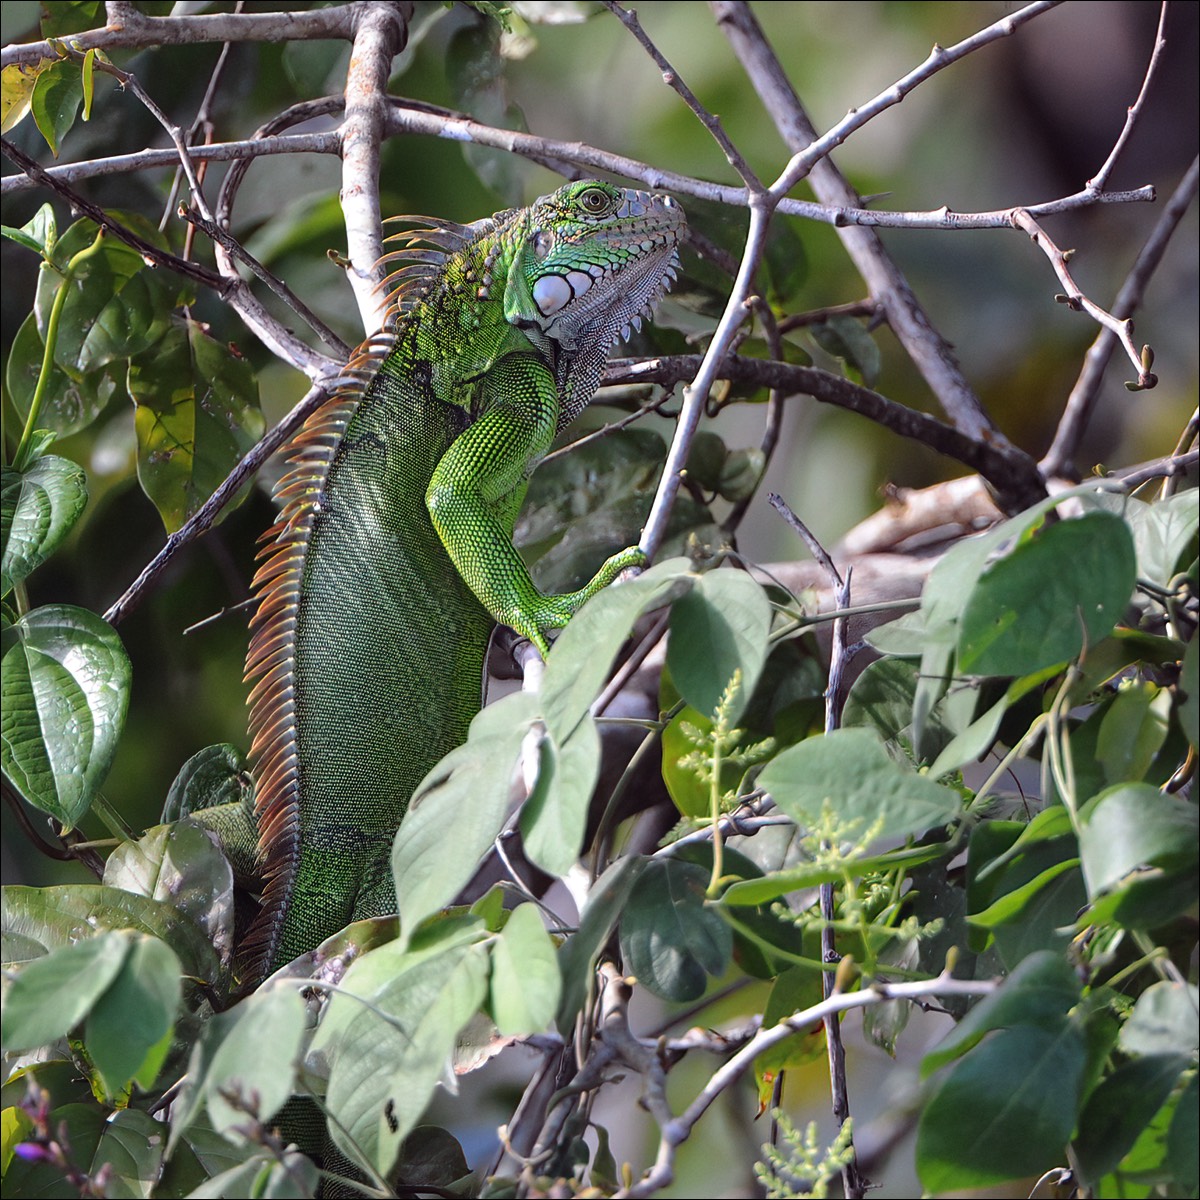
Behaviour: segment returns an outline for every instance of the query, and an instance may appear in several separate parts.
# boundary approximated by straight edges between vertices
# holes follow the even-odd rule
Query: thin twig
[[[838,236],[901,344],[922,375],[943,410],[959,430],[973,437],[1005,442],[966,379],[948,343],[940,334],[876,231],[860,226],[838,225]],[[818,141],[818,133],[748,5],[719,0],[712,4],[720,30],[727,36],[785,143],[794,155]],[[809,181],[818,199],[830,206],[863,208],[861,197],[829,157],[813,163]]]
[[[824,1020],[826,1016],[876,1005],[895,999],[917,1000],[924,997],[954,995],[979,996],[991,994],[999,986],[996,980],[960,980],[944,974],[933,980],[896,983],[877,983],[861,991],[836,994],[759,1032],[711,1076],[699,1094],[682,1114],[662,1126],[659,1146],[654,1166],[636,1183],[615,1193],[616,1197],[649,1197],[674,1180],[674,1161],[677,1147],[689,1137],[696,1124],[716,1099],[745,1073],[759,1055],[779,1042]]]
[[[1167,43],[1164,35],[1166,16],[1168,7],[1166,0],[1162,0],[1154,45],[1139,93],[1133,105],[1128,108],[1125,123],[1115,143],[1101,168],[1087,183],[1087,187],[1098,192],[1103,191],[1121,153],[1129,139],[1138,120]]]
[[[142,14],[133,4],[120,5],[120,21],[110,20],[106,26],[70,35],[69,42],[78,50],[194,45],[199,43],[259,41],[277,43],[298,40],[333,38],[349,39],[353,33],[355,4],[301,12],[195,14],[159,17]],[[0,66],[17,63],[31,64],[56,57],[54,45],[64,39],[49,40],[6,46],[0,54]]]
[[[1067,264],[1074,251],[1062,251],[1028,212],[1017,208],[1012,215],[1012,225],[1025,231],[1034,243],[1045,253],[1066,290],[1066,294],[1055,297],[1074,311],[1085,311],[1099,324],[1115,334],[1138,373],[1137,389],[1149,389],[1155,387],[1158,379],[1147,367],[1148,347],[1139,352],[1132,339],[1133,323],[1129,318],[1119,319],[1090,300],[1075,283]]]
[[[1083,367],[1067,401],[1052,444],[1040,465],[1045,478],[1072,474],[1075,469],[1074,458],[1098,398],[1105,369],[1118,342],[1117,334],[1103,326],[1085,356]],[[1195,158],[1172,194],[1151,233],[1140,250],[1113,303],[1113,314],[1118,317],[1129,317],[1139,306],[1146,287],[1162,260],[1171,237],[1194,199],[1200,186],[1200,158]]]

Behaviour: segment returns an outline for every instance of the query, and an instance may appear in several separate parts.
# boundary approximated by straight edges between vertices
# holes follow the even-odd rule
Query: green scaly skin
[[[311,419],[293,445],[292,470],[277,489],[284,506],[256,581],[261,600],[248,659],[257,782],[256,811],[265,882],[263,910],[244,948],[247,972],[255,978],[304,954],[351,921],[396,910],[389,862],[393,837],[415,787],[437,761],[462,741],[480,704],[484,658],[493,622],[505,623],[547,653],[547,632],[562,627],[585,600],[645,557],[635,547],[613,555],[585,587],[565,596],[542,596],[511,543],[529,474],[557,434],[592,398],[610,347],[672,280],[685,218],[673,199],[592,181],[569,185],[531,205],[467,226],[442,226],[400,236],[407,244],[394,254],[396,315],[389,331],[363,348],[349,366],[354,379]]]

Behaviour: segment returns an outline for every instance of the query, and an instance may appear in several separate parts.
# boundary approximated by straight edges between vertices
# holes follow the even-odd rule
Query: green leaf
[[[4,653],[0,668],[5,703],[0,728],[0,758],[5,776],[28,802],[72,828],[85,812],[111,766],[128,705],[132,669],[116,631],[96,614],[66,604],[33,609],[3,631]]]
[[[1119,784],[1106,790],[1088,802],[1081,811],[1080,849],[1089,895],[1094,899],[1117,885],[1135,870],[1144,867],[1160,867],[1173,873],[1193,873],[1200,858],[1197,842],[1200,826],[1195,805],[1177,796],[1162,792],[1148,783]]]
[[[759,1090],[760,1105],[770,1104],[774,1083],[780,1072],[786,1069],[803,1067],[826,1053],[824,1024],[819,1022],[798,1031],[759,1054],[753,1062]],[[823,998],[822,972],[807,967],[793,966],[778,975],[767,998],[762,1017],[762,1029],[772,1028],[782,1020],[819,1003]]]
[[[90,1056],[101,1075],[110,1095],[116,1095],[135,1076],[142,1076],[148,1058],[158,1049],[158,1062],[153,1065],[152,1078],[165,1055],[166,1045],[161,1045],[172,1031],[181,996],[181,963],[169,946],[155,937],[139,936],[134,939],[117,977],[89,1012],[83,1039]]]
[[[32,1050],[64,1036],[83,1020],[119,974],[131,948],[131,936],[125,932],[112,932],[92,938],[87,938],[29,962],[14,976],[4,1004],[3,1038],[6,1051]]]
[[[104,238],[98,250],[78,265],[64,305],[53,360],[67,375],[76,380],[149,349],[168,331],[174,306],[183,291],[183,285],[168,274],[150,269],[140,253],[113,237]],[[73,224],[57,242],[54,258],[61,271],[80,250],[90,247],[97,237],[97,226],[86,218]],[[39,336],[43,341],[55,295],[64,284],[59,271],[43,270],[39,275],[35,303]],[[110,215],[154,245],[166,250],[166,240],[146,218],[134,213],[114,212]]]
[[[303,998],[293,987],[284,985],[260,989],[227,1013],[221,1014],[206,1027],[200,1072],[188,1071],[203,1095],[213,1127],[227,1136],[251,1122],[250,1111],[262,1122],[270,1122],[292,1093],[307,1020]],[[230,1096],[239,1096],[243,1103],[235,1105]]]
[[[128,389],[137,406],[135,421],[138,444],[138,477],[144,491],[155,504],[168,532],[174,532],[206,501],[265,430],[258,404],[257,385],[250,364],[207,335],[196,321],[176,322],[158,343],[129,362]]]
[[[416,1128],[404,1141],[395,1172],[397,1179],[419,1190],[448,1189],[470,1173],[463,1149],[455,1137],[446,1130],[434,1125],[423,1125]]]
[[[59,38],[91,29],[102,23],[103,3],[99,0],[56,0],[53,4],[42,3],[41,31],[43,38]]]
[[[1074,1149],[1083,1179],[1094,1186],[1106,1175],[1115,1170],[1172,1092],[1182,1072],[1191,1065],[1187,1057],[1176,1054],[1161,1054],[1143,1057],[1121,1064],[1092,1092],[1081,1114]]]
[[[1113,784],[1137,781],[1143,779],[1167,737],[1169,722],[1170,693],[1150,683],[1138,680],[1121,687],[1101,720],[1097,745],[1096,756],[1103,768],[1107,781]]]
[[[732,935],[728,925],[713,908],[706,905],[705,891],[710,873],[696,864],[667,859],[651,859],[632,889],[620,918],[620,946],[627,970],[649,990],[664,999],[681,1002],[697,999],[705,990],[708,976],[721,974],[728,965],[732,950]]]
[[[39,415],[39,424],[62,437],[80,431],[96,420],[117,394],[118,386],[107,367],[74,379],[58,366],[52,363]],[[35,313],[30,313],[18,330],[14,339],[6,369],[6,380],[15,408],[23,420],[27,417],[43,362],[44,348]]]
[[[541,704],[547,728],[559,744],[564,742],[587,713],[609,674],[613,662],[638,616],[673,600],[691,588],[696,579],[687,560],[671,559],[659,563],[634,580],[604,589],[589,600],[569,622],[553,646],[546,665],[541,692]]]
[[[1193,636],[1184,654],[1177,694],[1177,711],[1182,729],[1194,749],[1200,744],[1200,639]]]
[[[25,246],[43,257],[49,257],[57,240],[57,227],[52,205],[46,201],[21,229],[14,229],[6,225],[2,227],[3,235]],[[3,73],[6,82],[13,67],[5,67]],[[6,122],[4,129],[9,128]]]
[[[34,84],[30,101],[34,120],[52,152],[57,157],[62,139],[73,125],[83,98],[83,90],[79,64],[69,60],[54,63],[40,72]]]
[[[871,829],[878,838],[905,837],[954,820],[962,810],[961,796],[891,759],[877,735],[866,729],[841,729],[785,749],[765,768],[759,778],[760,785],[772,795],[780,809],[800,825],[816,826],[826,805],[850,829],[848,835],[860,839]]]
[[[87,1170],[92,1179],[106,1165],[109,1173],[106,1194],[110,1196],[147,1197],[157,1194],[155,1188],[159,1181],[163,1164],[166,1127],[144,1112],[133,1109],[124,1109],[113,1114],[107,1122]]]
[[[769,295],[772,305],[785,306],[794,299],[806,280],[808,273],[808,265],[804,242],[797,230],[793,219],[777,213],[771,221],[768,231],[764,254],[769,280]]]
[[[559,1003],[562,985],[555,949],[535,904],[525,903],[514,909],[492,948],[491,971],[489,990],[489,1009],[501,1035],[519,1035],[544,1031],[552,1022]]]
[[[363,1154],[385,1176],[394,1165],[404,1138],[416,1127],[452,1054],[458,1034],[482,1004],[487,992],[487,953],[478,941],[451,943],[405,954],[396,942],[365,955],[350,967],[314,1039],[313,1050],[330,1054],[331,1068],[326,1099],[334,1119],[329,1123],[336,1145],[352,1160]],[[357,997],[370,1003],[367,1009]]]
[[[403,937],[409,938],[421,921],[451,902],[469,880],[502,828],[507,814],[511,777],[525,737],[537,715],[537,699],[527,693],[516,693],[483,710],[472,722],[467,742],[446,756],[420,784],[400,826],[391,856]],[[446,813],[454,813],[456,835],[452,854],[446,850]]]
[[[185,822],[154,827],[136,842],[123,842],[105,862],[104,884],[168,903],[193,920],[207,934],[223,961],[228,961],[233,951],[234,913],[233,878],[229,863],[208,832],[193,822]]]
[[[595,962],[616,927],[633,887],[648,862],[640,856],[626,855],[617,859],[592,885],[580,915],[578,930],[559,950],[560,975],[563,981],[563,992],[556,1023],[559,1031],[572,1028],[592,986]]]
[[[1073,1026],[1064,1024],[1056,1033],[1025,1024],[993,1033],[951,1068],[922,1111],[917,1134],[917,1172],[924,1190],[937,1193],[987,1187],[1014,1178],[1036,1175],[1063,1161],[1065,1146],[1075,1128],[1081,1080],[1086,1057],[1082,1036]]]
[[[676,602],[672,610],[667,660],[673,681],[685,701],[710,719],[737,673],[738,683],[734,700],[728,714],[728,724],[734,727],[744,711],[766,660],[771,608],[761,586],[743,571],[719,570],[703,574],[693,588]]]
[[[1161,981],[1152,985],[1139,997],[1129,1018],[1122,1027],[1119,1037],[1120,1048],[1128,1055],[1186,1054],[1195,1062],[1200,1046],[1198,990],[1195,984],[1181,982]]]
[[[847,376],[869,388],[878,381],[881,362],[878,345],[861,320],[850,316],[838,315],[811,327],[812,336],[819,346],[829,354],[842,362]]]
[[[87,499],[86,475],[75,463],[57,456],[45,455],[38,458],[23,472],[5,465],[0,471],[0,596],[7,595],[15,584],[28,576],[60,546],[86,507]]]
[[[57,60],[42,58],[35,64],[14,63],[3,67],[0,77],[0,132],[6,133],[20,123],[30,111],[33,91],[40,74]],[[9,227],[5,226],[6,236]]]
[[[1021,676],[1076,658],[1089,645],[1095,644],[1110,632],[1130,600],[1136,576],[1136,559],[1132,537],[1124,522],[1109,514],[1097,512],[1044,527],[1019,541],[1009,553],[987,567],[972,590],[964,610],[958,638],[958,666],[961,671],[975,674]]]
[[[1150,504],[1135,497],[1102,493],[1089,498],[1088,505],[1124,518],[1133,533],[1136,548],[1139,576],[1163,587],[1167,587],[1171,579],[1182,567],[1181,560],[1186,554],[1185,562],[1196,556],[1195,542],[1200,525],[1200,512],[1195,489],[1191,488]]]
[[[220,743],[205,747],[191,756],[183,765],[172,784],[164,804],[162,819],[164,823],[177,821],[200,812],[223,806],[244,803],[253,793],[253,783],[245,755],[234,744]]]
[[[255,1200],[310,1200],[319,1194],[321,1182],[317,1168],[311,1160],[297,1151],[285,1151],[281,1162],[272,1150],[260,1150],[241,1163],[213,1176],[189,1193],[188,1200],[226,1200],[231,1197],[251,1197]]]
[[[576,861],[582,847],[589,805],[599,776],[601,761],[601,743],[595,721],[589,716],[581,720],[563,746],[558,747],[549,736],[541,738],[537,781],[522,810],[520,820],[524,851],[531,861],[551,875],[562,876]]]
[[[1179,1100],[1168,1130],[1167,1153],[1170,1168],[1180,1191],[1185,1195],[1194,1195],[1200,1185],[1200,1141],[1195,1134],[1200,1121],[1200,1087],[1197,1074],[1193,1074]]]
[[[0,960],[10,963],[14,957],[10,947],[14,945],[52,950],[112,930],[131,930],[160,938],[180,957],[184,975],[216,985],[222,977],[215,953],[207,939],[191,920],[181,915],[174,906],[103,885],[76,885],[46,887],[7,886],[3,890],[3,950]]]

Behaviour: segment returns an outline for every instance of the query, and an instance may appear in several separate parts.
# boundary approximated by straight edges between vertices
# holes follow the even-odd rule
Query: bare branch
[[[345,5],[303,12],[231,13],[157,17],[145,15],[132,4],[110,4],[106,5],[108,25],[72,35],[68,43],[78,50],[153,47],[204,43],[257,41],[272,42],[329,38],[349,39],[353,34],[356,5]],[[0,57],[0,67],[16,63],[35,64],[38,60],[57,57],[54,41],[47,40],[4,47]]]
[[[728,161],[751,192],[762,192],[762,184],[726,133],[718,118],[703,106],[692,91],[645,32],[635,12],[624,8],[613,0],[604,0],[605,7],[617,17],[640,43],[661,71],[663,79],[684,101],[705,127],[721,149]]]
[[[835,994],[769,1028],[759,1030],[750,1041],[715,1072],[683,1114],[662,1125],[658,1152],[653,1166],[637,1183],[614,1194],[618,1197],[648,1197],[674,1180],[674,1161],[677,1148],[688,1138],[697,1123],[718,1096],[739,1079],[761,1053],[793,1034],[804,1030],[832,1015],[858,1008],[866,1008],[894,999],[918,999],[930,996],[963,995],[979,996],[991,994],[999,986],[995,980],[975,981],[959,980],[944,974],[933,980],[899,983],[878,983],[861,991]]]
[[[341,200],[347,234],[350,269],[347,274],[356,298],[367,336],[382,328],[386,309],[385,296],[378,286],[384,274],[378,263],[384,252],[379,194],[380,150],[386,127],[386,91],[393,58],[403,48],[413,7],[409,0],[398,3],[378,0],[356,7],[359,18],[346,83],[346,107],[342,133],[343,166]]]
[[[1033,459],[1016,447],[1002,448],[985,439],[977,441],[932,416],[904,406],[839,376],[814,368],[733,355],[714,367],[712,377],[778,388],[786,395],[806,394],[821,402],[852,410],[903,436],[917,441],[978,471],[997,491],[1005,508],[1018,511],[1044,492]],[[697,355],[661,356],[644,361],[616,360],[609,364],[604,379],[605,383],[654,382],[671,387],[690,377],[698,364]]]
[[[1154,46],[1139,93],[1133,105],[1128,108],[1126,120],[1117,140],[1101,168],[1087,183],[1088,188],[1099,192],[1103,191],[1120,155],[1133,131],[1166,46],[1164,31],[1168,4],[1162,0]]]
[[[1083,367],[1068,399],[1053,442],[1040,465],[1046,477],[1074,473],[1074,458],[1098,397],[1105,368],[1118,342],[1117,334],[1107,327],[1103,327],[1086,354]],[[1113,315],[1128,318],[1138,307],[1148,282],[1161,262],[1170,239],[1195,197],[1200,183],[1200,157],[1193,162],[1170,198],[1154,228],[1139,252],[1113,304]]]
[[[1137,388],[1142,389],[1153,388],[1158,381],[1150,371],[1147,360],[1149,348],[1140,353],[1132,340],[1133,322],[1128,318],[1120,320],[1089,299],[1075,283],[1067,264],[1074,251],[1062,251],[1026,211],[1018,209],[1012,213],[1013,226],[1025,231],[1034,243],[1046,254],[1067,291],[1056,298],[1075,311],[1084,311],[1118,338],[1138,373]]]
[[[954,424],[967,435],[1004,441],[963,374],[948,343],[941,337],[877,233],[865,227],[839,226],[839,238],[868,286],[872,297],[885,311],[888,323]],[[719,0],[711,4],[719,27],[732,44],[764,106],[793,155],[818,141],[818,134],[748,5]],[[862,209],[861,198],[829,157],[814,163],[809,180],[819,200],[834,207]]]

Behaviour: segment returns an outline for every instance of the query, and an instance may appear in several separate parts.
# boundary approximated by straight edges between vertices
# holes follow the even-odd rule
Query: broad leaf
[[[66,459],[50,454],[38,458],[23,472],[4,465],[0,479],[0,596],[8,595],[14,585],[30,575],[64,540],[85,508],[87,501],[86,477],[81,467]]]
[[[66,605],[52,605],[30,611],[4,630],[0,672],[5,700],[0,729],[0,760],[5,775],[28,802],[72,828],[82,817],[111,766],[128,705],[132,668],[114,628],[90,611]]]
[[[544,926],[536,905],[527,902],[514,909],[492,948],[491,970],[488,1007],[501,1034],[517,1035],[541,1032],[550,1025],[557,1010],[562,986],[555,948]]]

